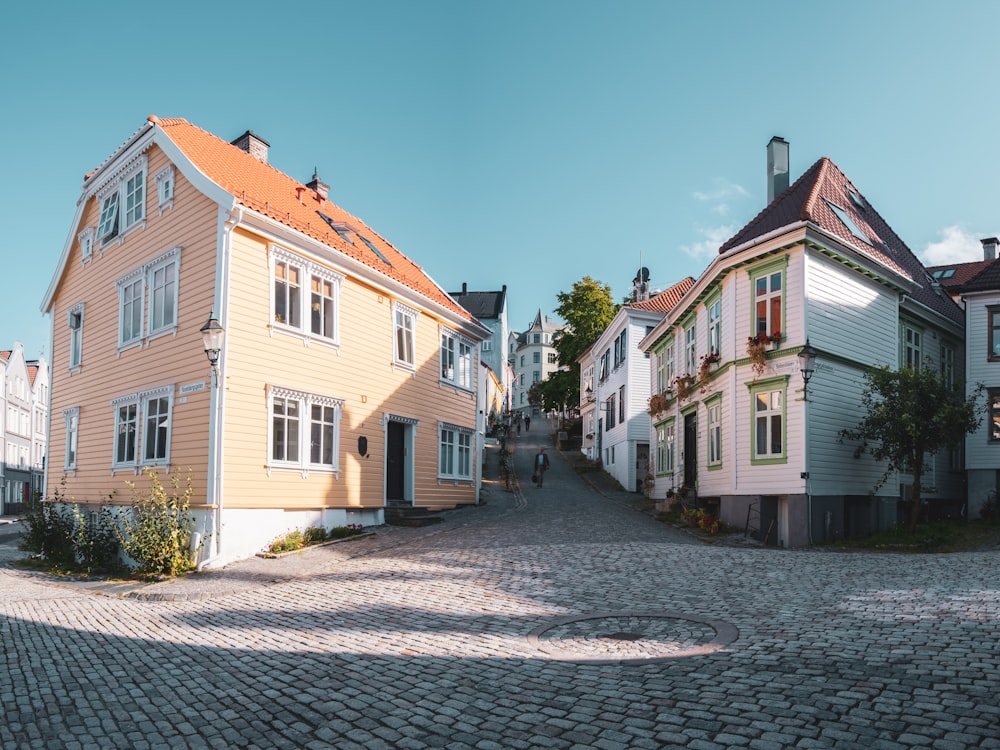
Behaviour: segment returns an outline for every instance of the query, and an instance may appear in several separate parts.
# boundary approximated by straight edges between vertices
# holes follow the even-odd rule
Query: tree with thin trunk
[[[910,520],[909,527],[911,532],[915,530],[919,516],[923,486],[922,479],[927,469],[927,459],[943,450],[951,450],[962,444],[964,436],[978,429],[981,422],[980,400],[985,387],[980,383],[967,398],[949,384],[946,377],[928,363],[918,368],[903,368],[897,371],[884,367],[866,371],[862,403],[866,413],[856,428],[841,430],[841,441],[860,441],[855,450],[856,458],[868,453],[877,461],[885,463],[885,471],[874,489],[878,489],[895,473],[907,473],[913,476]]]

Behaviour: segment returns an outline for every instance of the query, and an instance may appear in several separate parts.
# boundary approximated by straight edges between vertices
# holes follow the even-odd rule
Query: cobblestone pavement
[[[379,527],[374,535],[274,560],[255,559],[217,571],[152,585],[67,583],[6,566],[0,568],[0,747],[9,748],[662,748],[779,750],[783,748],[1000,748],[1000,554],[993,552],[934,556],[796,551],[705,545],[632,509],[624,492],[598,494],[583,484],[554,451],[544,488],[490,486],[485,505],[446,512],[442,523],[422,528]],[[517,474],[525,479],[542,430],[515,438]],[[16,557],[8,539],[0,542],[3,560]]]

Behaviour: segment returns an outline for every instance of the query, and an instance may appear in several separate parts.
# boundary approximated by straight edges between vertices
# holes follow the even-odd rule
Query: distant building
[[[547,315],[543,316],[540,308],[529,329],[522,333],[511,332],[508,337],[508,359],[513,370],[515,381],[511,391],[511,412],[523,416],[536,416],[540,409],[529,404],[528,393],[532,385],[543,381],[553,372],[559,369],[557,352],[553,344],[553,338],[557,332],[563,329],[565,324],[554,321]]]
[[[0,465],[2,480],[0,484],[0,515],[13,515],[24,511],[26,502],[33,494],[42,492],[47,451],[48,408],[49,398],[49,367],[44,359],[26,360],[21,342],[15,343],[13,349],[0,351],[0,398],[2,405],[0,416],[3,461]]]
[[[484,414],[487,424],[492,423],[502,418],[507,397],[514,379],[505,354],[505,347],[509,334],[507,295],[507,288],[504,284],[500,291],[469,291],[467,284],[463,282],[461,291],[449,293],[451,297],[489,329],[493,334],[480,343],[480,362],[489,367],[496,379],[500,392],[499,407],[496,406],[498,400],[492,391],[493,398],[487,398],[486,402],[493,405]]]

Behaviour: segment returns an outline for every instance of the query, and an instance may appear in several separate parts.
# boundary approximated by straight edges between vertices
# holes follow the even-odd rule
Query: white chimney
[[[789,187],[789,144],[783,138],[776,136],[771,139],[767,147],[767,172],[768,204],[772,203],[774,198]]]
[[[984,260],[989,261],[995,260],[997,257],[998,244],[1000,244],[1000,240],[995,237],[990,237],[981,240],[983,248],[983,256]]]

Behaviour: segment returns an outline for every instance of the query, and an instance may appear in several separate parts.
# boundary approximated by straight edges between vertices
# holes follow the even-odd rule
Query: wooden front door
[[[400,422],[389,421],[387,429],[386,476],[386,501],[406,501],[405,492],[406,431],[406,425]]]

